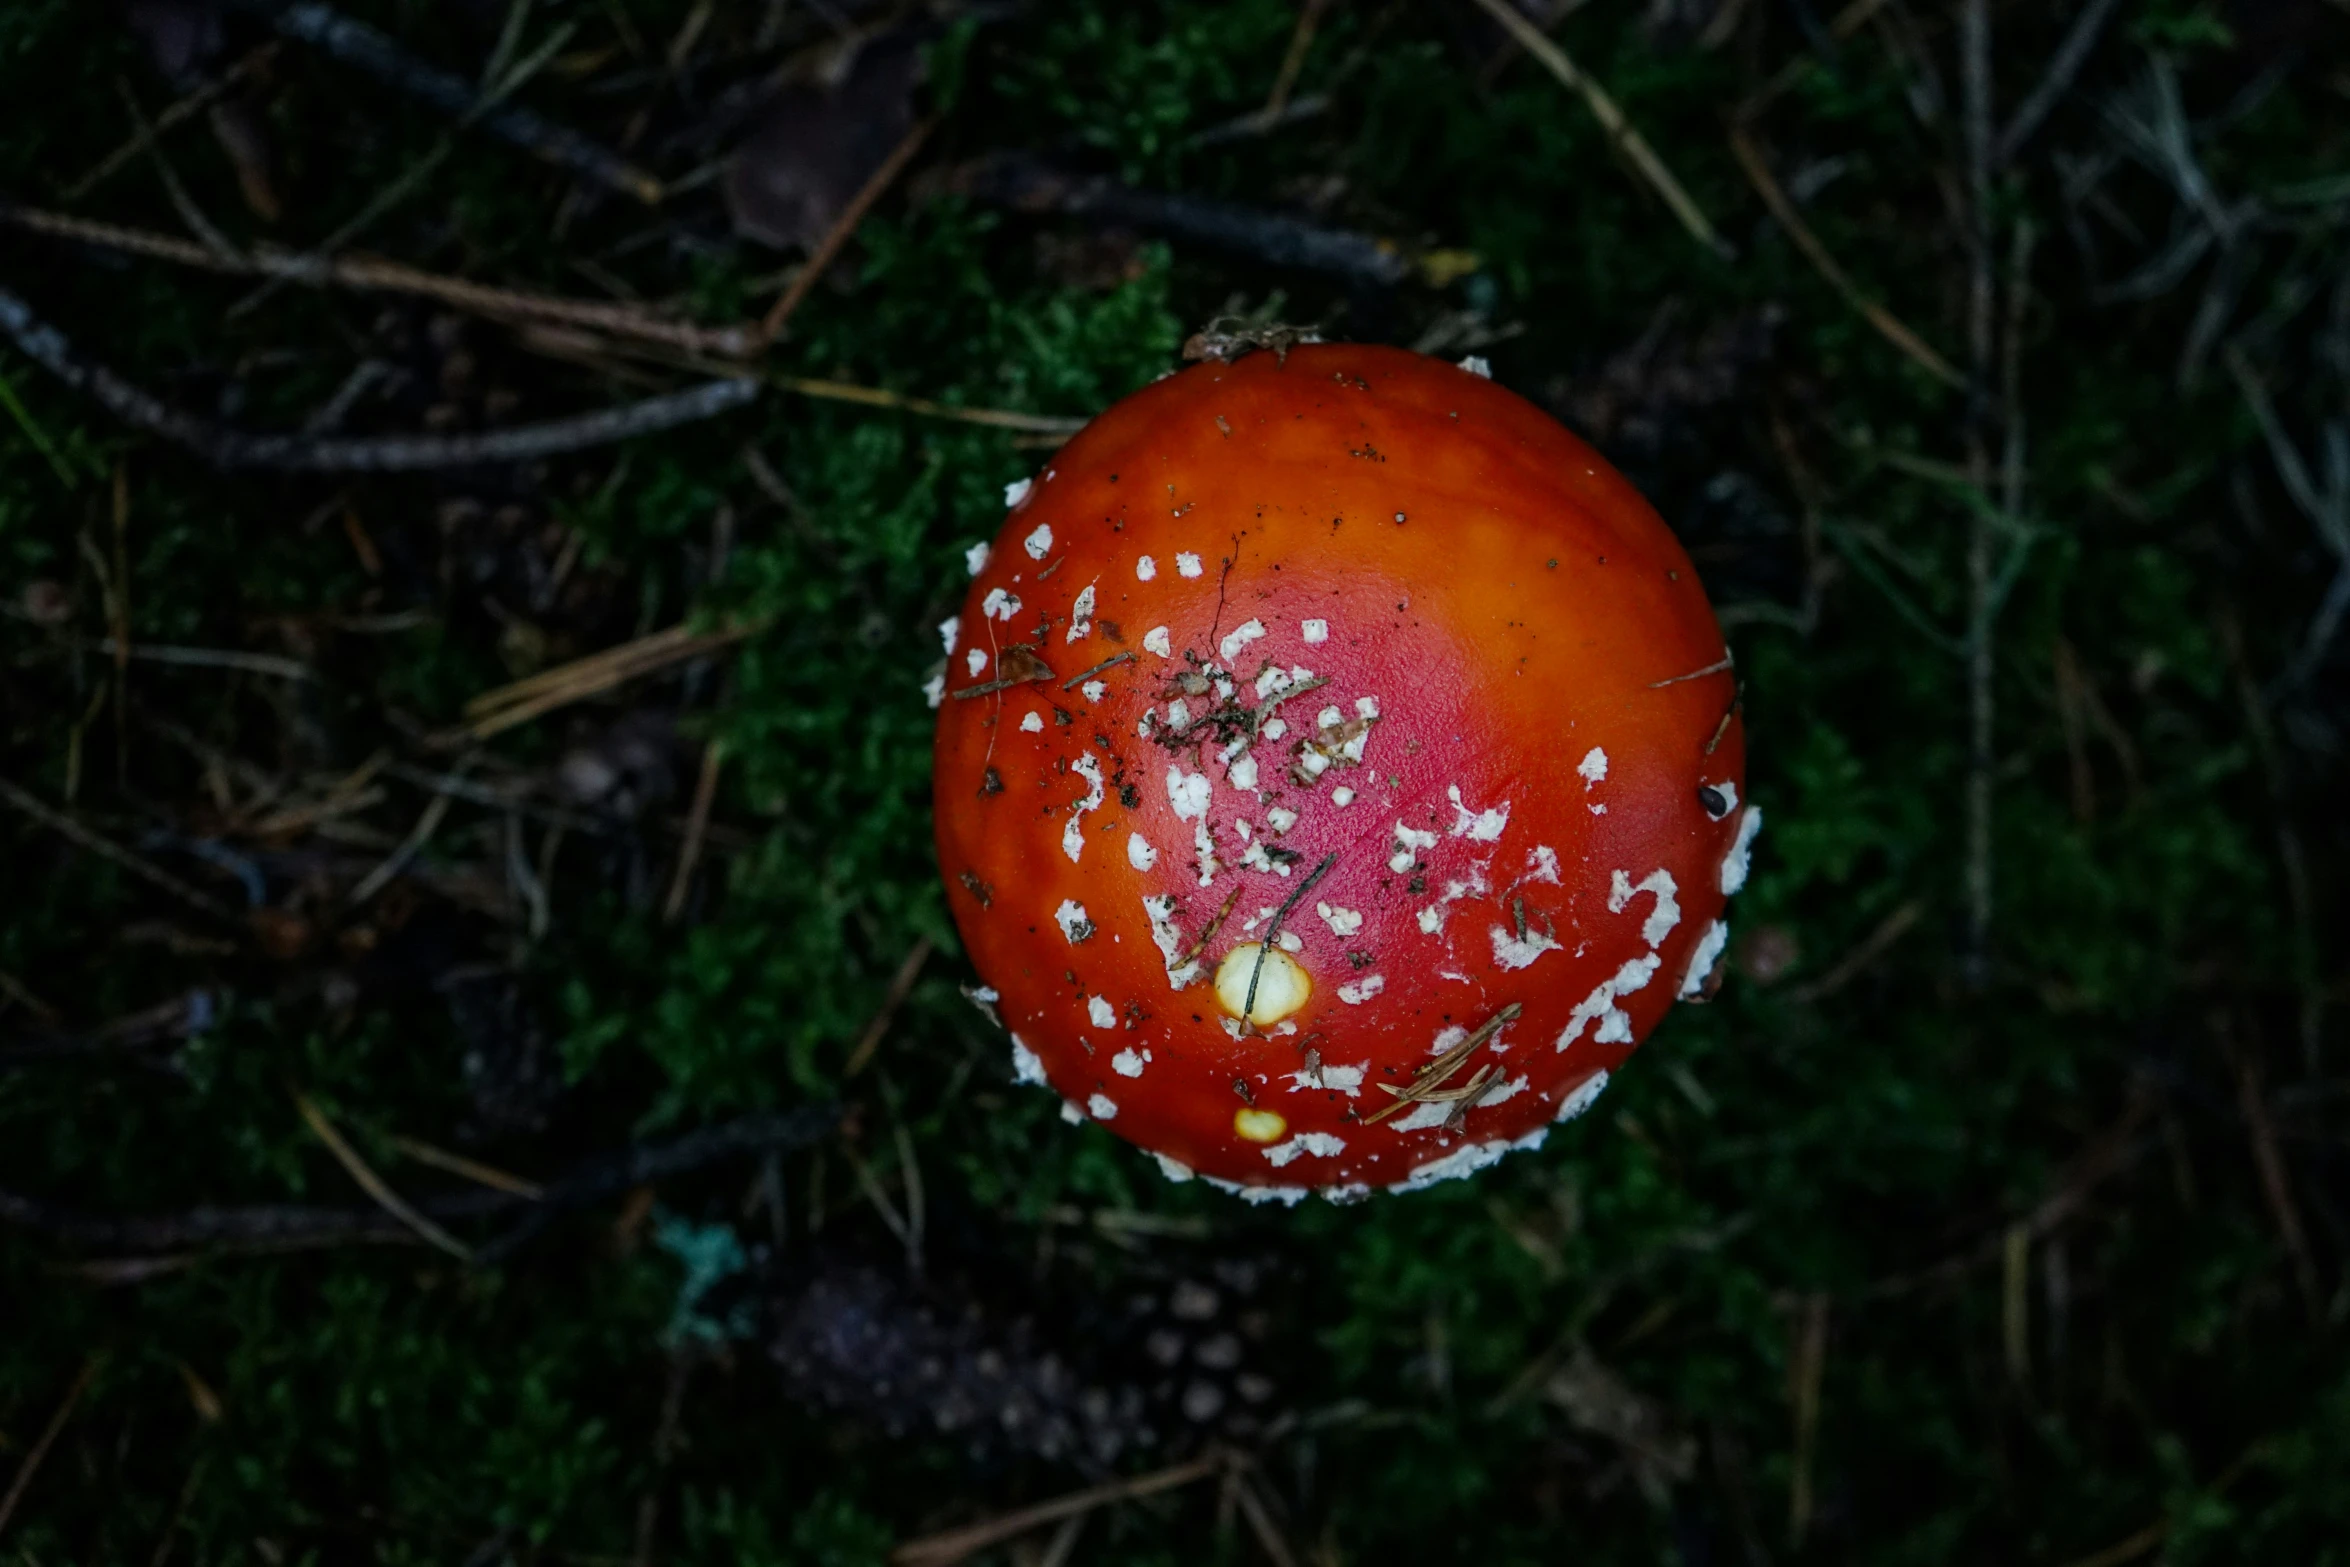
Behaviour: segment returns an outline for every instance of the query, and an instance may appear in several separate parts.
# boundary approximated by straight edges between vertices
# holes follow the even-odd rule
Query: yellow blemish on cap
[[[1274,1111],[1244,1107],[1234,1113],[1233,1124],[1235,1133],[1246,1141],[1262,1144],[1269,1144],[1279,1141],[1287,1131],[1286,1119]]]
[[[1235,946],[1221,962],[1213,982],[1218,1002],[1228,1014],[1239,1018],[1245,1014],[1249,1022],[1261,1029],[1279,1022],[1301,1009],[1312,994],[1312,982],[1304,969],[1280,948],[1267,949],[1255,942]],[[1256,987],[1253,1009],[1247,1005],[1253,974]],[[1263,955],[1260,972],[1259,953]]]

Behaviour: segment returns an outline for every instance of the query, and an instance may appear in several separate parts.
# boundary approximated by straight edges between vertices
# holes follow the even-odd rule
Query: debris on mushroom
[[[935,772],[936,832],[952,910],[990,1002],[1014,1036],[1014,1074],[1052,1089],[1067,1119],[1096,1124],[1152,1153],[1171,1180],[1198,1177],[1253,1202],[1414,1190],[1485,1168],[1584,1111],[1677,999],[1703,1000],[1728,968],[1725,903],[1744,881],[1760,813],[1746,798],[1736,676],[1692,563],[1630,485],[1548,416],[1471,368],[1388,349],[1290,342],[1280,351],[1213,355],[1103,413],[1018,492],[993,544],[975,548],[963,612],[949,626]]]

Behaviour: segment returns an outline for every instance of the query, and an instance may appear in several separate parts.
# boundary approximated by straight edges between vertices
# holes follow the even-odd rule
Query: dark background
[[[878,1563],[907,1542],[1127,1474],[1185,1481],[988,1548],[991,1562],[2341,1562],[2350,1559],[2350,1193],[2343,1162],[2344,613],[2350,606],[2350,16],[2338,0],[1521,1],[1519,14],[1638,128],[1647,159],[1474,0],[864,4],[864,0],[347,0],[375,51],[205,0],[12,0],[0,25],[0,1485],[0,1556],[12,1562]],[[1220,316],[1485,358],[1632,474],[1692,552],[1738,656],[1763,834],[1721,997],[1673,1012],[1593,1115],[1473,1181],[1345,1209],[1254,1210],[1188,1186],[1010,1082],[1002,1036],[972,1007],[929,852],[925,678],[1004,485]],[[655,430],[680,391],[747,373],[745,396]],[[740,331],[791,290],[789,325],[763,353]],[[581,156],[497,117],[517,107],[583,140]],[[475,441],[556,425],[543,450]]]

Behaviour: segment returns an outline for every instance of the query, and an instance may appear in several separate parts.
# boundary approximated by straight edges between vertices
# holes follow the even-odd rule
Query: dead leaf
[[[917,38],[900,31],[871,38],[843,61],[835,79],[788,86],[761,112],[734,156],[723,188],[735,228],[744,237],[781,249],[813,247],[830,231],[846,207],[909,132],[914,122],[913,92],[922,70]]]

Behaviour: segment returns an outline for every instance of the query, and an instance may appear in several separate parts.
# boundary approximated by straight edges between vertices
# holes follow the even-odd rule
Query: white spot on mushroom
[[[1065,638],[1066,642],[1074,644],[1090,634],[1092,627],[1091,617],[1095,610],[1097,582],[1089,582],[1077,595],[1073,604],[1071,622]]]
[[[1759,808],[1749,803],[1741,820],[1736,840],[1720,866],[1719,887],[1725,896],[1734,895],[1742,889],[1749,873],[1751,846],[1762,825],[1762,814]]]
[[[1684,999],[1699,995],[1720,958],[1728,940],[1729,930],[1725,922],[1718,919],[1711,922],[1692,955],[1677,994]]]
[[[1320,644],[1326,642],[1329,634],[1329,622],[1324,618],[1307,618],[1302,621],[1301,628],[1303,641],[1308,644]]]
[[[1324,1064],[1314,1068],[1304,1069],[1291,1074],[1291,1092],[1306,1090],[1325,1090],[1343,1093],[1358,1098],[1368,1062],[1351,1065]]]
[[[1080,688],[1082,694],[1088,702],[1101,702],[1106,694],[1106,682],[1099,680],[1092,680],[1084,683]]]
[[[1608,757],[1603,749],[1595,746],[1588,751],[1578,765],[1577,772],[1587,780],[1587,790],[1606,778],[1609,765]]]
[[[1399,821],[1395,828],[1396,851],[1389,860],[1390,870],[1402,875],[1415,867],[1417,851],[1434,847],[1438,840],[1434,832],[1414,829]]]
[[[1423,934],[1433,935],[1441,930],[1445,921],[1445,911],[1443,905],[1439,903],[1422,909],[1417,914],[1418,927]]]
[[[1521,937],[1505,927],[1496,924],[1489,930],[1496,965],[1506,970],[1518,970],[1528,967],[1545,952],[1558,949],[1561,944],[1548,934],[1530,929]]]
[[[1145,1062],[1144,1056],[1131,1048],[1121,1051],[1111,1059],[1111,1067],[1119,1075],[1129,1078],[1139,1078],[1143,1073]]]
[[[1373,973],[1357,981],[1339,986],[1337,992],[1341,1001],[1351,1005],[1361,1005],[1384,990],[1385,981],[1382,975]]]
[[[927,704],[930,708],[937,709],[943,704],[945,676],[942,672],[931,676],[925,681],[923,689]]]
[[[1034,733],[1042,732],[1044,724],[1041,714],[1031,710],[1022,719],[1019,727],[1023,732]]]
[[[1052,548],[1053,534],[1049,524],[1040,523],[1023,541],[1024,550],[1033,559],[1042,561]]]
[[[1678,924],[1681,912],[1677,900],[1677,884],[1670,872],[1660,868],[1634,884],[1623,870],[1613,871],[1608,902],[1609,913],[1622,913],[1633,897],[1643,894],[1652,894],[1656,900],[1651,912],[1643,924],[1642,937],[1652,949],[1658,946]]]
[[[1262,737],[1268,740],[1277,741],[1283,738],[1288,732],[1287,722],[1277,716],[1264,721],[1260,730]]]
[[[1233,787],[1246,791],[1253,791],[1258,787],[1259,777],[1258,763],[1252,756],[1243,754],[1231,762],[1228,769],[1228,780]]]
[[[1146,872],[1154,868],[1159,858],[1158,852],[1143,836],[1139,831],[1130,832],[1127,847],[1127,855],[1130,865],[1138,871]]]
[[[968,546],[965,552],[965,559],[969,575],[975,578],[984,571],[992,558],[992,545],[985,540]]]
[[[1179,575],[1185,578],[1199,578],[1203,573],[1200,557],[1196,553],[1179,552],[1176,558]]]
[[[992,986],[960,986],[966,999],[992,1023],[1001,1026],[1001,1019],[996,1005],[1001,999],[1000,993]]]
[[[1186,945],[1183,933],[1173,920],[1178,901],[1170,895],[1147,896],[1142,900],[1145,913],[1150,922],[1153,941],[1160,948],[1172,990],[1181,990],[1198,976],[1199,966],[1196,958],[1179,962]]]
[[[1194,836],[1195,855],[1199,873],[1199,884],[1206,887],[1223,866],[1217,856],[1211,829],[1203,813],[1201,819],[1195,823]]]
[[[957,651],[961,624],[960,617],[954,617],[940,623],[938,628],[944,647],[945,653],[950,656]]]
[[[1514,1098],[1530,1086],[1530,1075],[1521,1075],[1487,1091],[1477,1102],[1477,1108],[1489,1108]]]
[[[1711,820],[1721,821],[1738,807],[1738,789],[1735,781],[1726,780],[1701,785],[1699,796],[1701,805]]]
[[[1016,1033],[1010,1037],[1012,1061],[1016,1082],[1026,1085],[1045,1085],[1048,1079],[1041,1059]]]
[[[1514,1141],[1496,1140],[1480,1143],[1468,1143],[1439,1159],[1414,1167],[1407,1179],[1392,1188],[1397,1192],[1417,1191],[1447,1180],[1464,1178],[1492,1165],[1512,1151],[1540,1148],[1549,1128],[1544,1127]]]
[[[1288,1142],[1265,1148],[1262,1153],[1275,1167],[1283,1167],[1302,1155],[1321,1157],[1335,1157],[1344,1152],[1346,1145],[1343,1139],[1331,1134],[1310,1132],[1301,1134]]]
[[[1342,808],[1350,805],[1356,797],[1356,791],[1348,786],[1341,785],[1334,789],[1331,796],[1332,802],[1335,806]]]
[[[1352,936],[1361,929],[1364,919],[1362,912],[1335,906],[1327,902],[1318,902],[1316,911],[1336,936],[1342,939]]]
[[[966,654],[966,665],[970,675],[976,677],[984,671],[987,665],[989,656],[985,649],[974,647]]]
[[[1358,715],[1366,719],[1376,719],[1380,716],[1377,698],[1372,695],[1366,695],[1356,699],[1354,706]]]
[[[1537,845],[1529,852],[1527,868],[1521,880],[1529,882],[1547,882],[1554,885],[1562,885],[1559,860],[1556,851],[1548,845]]]
[[[1027,501],[1033,488],[1033,481],[1028,478],[1023,478],[1006,485],[1004,491],[1004,503],[1007,509],[1015,509]]]
[[[1487,379],[1491,379],[1491,368],[1488,360],[1482,356],[1470,355],[1459,361],[1457,367],[1477,377]]]
[[[1442,1126],[1449,1120],[1454,1107],[1453,1101],[1418,1102],[1406,1113],[1386,1123],[1391,1130],[1402,1133],[1434,1129]]]
[[[1597,1072],[1571,1092],[1561,1104],[1554,1118],[1554,1122],[1564,1122],[1580,1116],[1595,1102],[1608,1084],[1610,1074],[1604,1069]]]
[[[1064,899],[1055,911],[1053,916],[1063,933],[1066,941],[1073,945],[1088,939],[1095,931],[1084,906],[1071,899]]]
[[[1147,582],[1155,578],[1157,570],[1156,561],[1150,555],[1143,555],[1137,560],[1135,573],[1138,580]]]
[[[1172,656],[1171,640],[1168,627],[1162,625],[1153,628],[1144,635],[1143,645],[1146,650],[1165,659]]]
[[[1194,1172],[1191,1168],[1164,1154],[1154,1152],[1153,1156],[1162,1174],[1169,1182],[1177,1184],[1187,1183],[1194,1178]]]
[[[1116,1026],[1116,1013],[1114,1008],[1105,997],[1095,995],[1087,998],[1087,1009],[1090,1020],[1097,1027],[1106,1029]]]
[[[1063,1100],[1060,1106],[1060,1116],[1064,1122],[1072,1125],[1083,1124],[1085,1117],[1083,1110],[1071,1101]]]
[[[1218,644],[1222,657],[1228,662],[1236,659],[1242,650],[1250,643],[1265,637],[1266,630],[1261,620],[1252,618],[1225,635]]]
[[[1473,813],[1463,805],[1461,790],[1457,785],[1448,786],[1448,796],[1456,812],[1456,820],[1450,829],[1451,836],[1468,836],[1473,842],[1496,842],[1507,826],[1511,802],[1504,801],[1497,807]]]
[[[1267,822],[1276,834],[1285,834],[1294,826],[1299,818],[1297,812],[1284,806],[1273,806],[1267,812]]]
[[[1302,950],[1303,940],[1295,932],[1284,930],[1278,937],[1276,943],[1280,950],[1294,954]]]
[[[1097,1092],[1088,1098],[1087,1109],[1095,1119],[1106,1122],[1115,1118],[1118,1113],[1118,1105],[1106,1096]]]
[[[1099,761],[1090,754],[1081,754],[1070,763],[1073,770],[1088,783],[1088,794],[1073,805],[1071,816],[1064,826],[1062,845],[1072,863],[1079,861],[1084,843],[1083,816],[1102,807],[1106,797],[1106,789]]]
[[[1204,774],[1185,774],[1180,767],[1170,767],[1166,781],[1166,788],[1171,803],[1179,819],[1188,820],[1197,818],[1204,821],[1212,796],[1212,784]],[[1170,727],[1180,727],[1174,724],[1171,712]]]
[[[1188,726],[1190,719],[1188,704],[1180,697],[1170,702],[1167,711],[1167,724],[1170,730],[1178,733]]]
[[[982,603],[983,615],[1009,622],[1018,615],[1022,607],[1022,600],[998,586],[988,592]]]
[[[1580,1037],[1584,1029],[1596,1021],[1598,1025],[1593,1037],[1599,1043],[1630,1042],[1630,1017],[1615,1004],[1619,998],[1645,987],[1662,961],[1653,953],[1625,963],[1576,1006],[1554,1047],[1563,1052]]]

